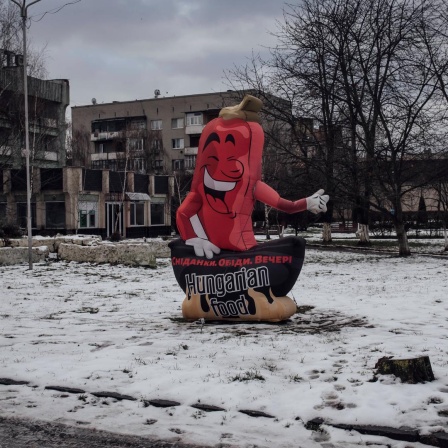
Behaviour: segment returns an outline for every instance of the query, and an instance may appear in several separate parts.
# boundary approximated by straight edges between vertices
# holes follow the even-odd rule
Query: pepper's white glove
[[[184,242],[188,245],[193,246],[196,256],[202,257],[205,255],[209,259],[213,258],[213,254],[220,254],[220,248],[215,245],[208,240],[197,237],[195,238],[188,239]]]
[[[329,195],[323,195],[324,191],[325,190],[321,189],[311,196],[306,198],[307,204],[307,210],[308,210],[315,214],[322,212],[326,212],[327,210],[327,205],[326,205],[329,199]]]

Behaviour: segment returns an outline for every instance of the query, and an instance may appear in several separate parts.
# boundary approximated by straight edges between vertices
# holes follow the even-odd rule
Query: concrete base
[[[103,242],[98,236],[81,236],[58,236],[53,238],[33,237],[33,262],[40,262],[48,258],[52,258],[69,261],[96,263],[103,263],[122,264],[131,266],[156,267],[156,258],[170,258],[170,253],[167,241],[151,240],[132,241],[126,240],[115,243]],[[28,263],[28,238],[19,238],[7,241],[8,247],[4,247],[5,241],[0,239],[0,265],[10,265]]]

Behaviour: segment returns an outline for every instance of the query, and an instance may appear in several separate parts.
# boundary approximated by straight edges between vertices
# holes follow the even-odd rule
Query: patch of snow
[[[0,415],[20,416],[64,422],[89,421],[91,427],[117,432],[212,445],[223,443],[240,447],[320,447],[325,443],[341,446],[363,446],[374,443],[404,448],[408,443],[341,430],[324,425],[322,432],[308,431],[303,424],[319,416],[328,422],[411,427],[427,434],[446,428],[448,403],[448,336],[447,332],[448,260],[414,256],[406,259],[363,253],[328,252],[308,248],[302,273],[291,294],[300,306],[313,306],[306,313],[295,315],[287,324],[214,324],[182,321],[180,309],[184,296],[174,277],[169,259],[159,259],[157,270],[119,266],[58,262],[38,263],[31,272],[24,266],[0,266],[0,373],[0,377],[30,381],[29,386],[0,386]],[[406,385],[389,376],[380,376],[377,382],[372,382],[376,360],[384,356],[413,357],[429,355],[436,380],[427,384]],[[163,409],[144,405],[143,401],[156,398],[178,401],[181,406]],[[139,400],[131,401],[95,397],[89,392],[110,391],[133,396]],[[44,388],[51,385],[86,389],[85,395],[64,394]],[[190,407],[198,401],[225,408],[225,412],[204,412]],[[241,413],[242,409],[262,411],[277,418],[253,418]],[[151,419],[158,421],[151,425],[144,424]]]

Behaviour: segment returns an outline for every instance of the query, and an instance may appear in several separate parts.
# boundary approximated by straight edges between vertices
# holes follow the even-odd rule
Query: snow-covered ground
[[[426,445],[391,440],[323,426],[323,433],[305,429],[306,422],[318,416],[331,423],[382,425],[418,429],[422,434],[448,430],[448,280],[448,260],[416,256],[405,259],[381,255],[325,251],[308,248],[304,268],[291,294],[303,311],[286,324],[204,324],[182,321],[180,308],[184,295],[176,282],[168,259],[161,259],[157,270],[118,266],[52,262],[36,264],[31,272],[24,266],[0,267],[0,378],[30,381],[29,385],[13,386],[0,385],[0,415],[21,416],[86,426],[117,432],[218,446],[256,447],[336,447],[363,446],[422,447]],[[436,380],[423,384],[404,384],[390,376],[381,376],[373,383],[375,361],[384,356],[413,357],[429,355]],[[90,392],[111,391],[136,397],[136,401],[97,398]],[[157,399],[176,400],[181,406],[166,408],[148,406],[145,400]],[[54,385],[85,389],[85,394],[71,394],[44,389]],[[197,402],[222,407],[226,411],[206,412],[190,407]],[[276,418],[251,417],[240,412],[245,409],[262,411]]]
[[[415,230],[408,231],[408,239],[411,251],[414,254],[422,253],[437,254],[443,254],[448,255],[444,250],[445,246],[445,241],[443,235],[443,231],[438,231],[434,230],[430,231],[425,230],[419,231],[417,235]],[[398,252],[398,244],[394,231],[386,237],[378,235],[370,235],[372,245],[369,248],[373,250],[386,250]],[[355,233],[347,232],[332,232],[332,241],[334,245],[341,245],[356,246],[359,240]],[[304,237],[309,243],[314,244],[322,243],[322,231],[317,228],[310,227],[306,232],[300,232],[299,236]],[[288,228],[286,233],[294,234],[293,230]],[[265,236],[258,236],[260,241],[265,240]]]

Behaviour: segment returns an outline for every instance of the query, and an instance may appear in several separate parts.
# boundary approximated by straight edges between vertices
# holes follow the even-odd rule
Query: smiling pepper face
[[[254,191],[256,183],[261,180],[261,166],[264,135],[258,114],[262,106],[261,100],[247,94],[239,105],[222,108],[219,117],[206,124],[200,138],[197,159],[190,192],[177,210],[176,221],[179,232],[183,241],[207,240],[217,247],[224,250],[243,251],[256,246],[251,217],[255,201]]]
[[[241,203],[248,191],[251,177],[257,174],[260,161],[254,166],[250,162],[255,154],[251,154],[252,132],[251,124],[241,119],[226,120],[222,118],[216,118],[205,127],[200,140],[195,172],[192,186],[192,190],[197,191],[215,213],[234,216],[239,212]]]

